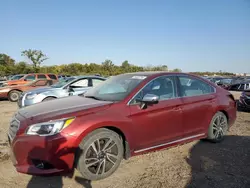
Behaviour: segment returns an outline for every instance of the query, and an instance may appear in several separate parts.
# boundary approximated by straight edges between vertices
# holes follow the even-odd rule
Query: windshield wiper
[[[91,98],[97,100],[103,100],[99,98],[94,96],[83,96],[86,98]]]

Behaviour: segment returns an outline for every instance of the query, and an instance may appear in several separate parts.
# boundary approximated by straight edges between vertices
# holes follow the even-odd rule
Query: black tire
[[[206,138],[212,142],[216,143],[220,142],[225,138],[223,137],[227,134],[228,128],[228,120],[225,114],[221,112],[217,112],[213,117],[209,126],[208,133],[208,137]]]
[[[98,180],[103,179],[109,176],[115,172],[119,166],[123,157],[124,153],[123,141],[121,136],[114,132],[108,129],[104,128],[100,128],[92,132],[85,137],[80,144],[78,152],[76,155],[76,162],[75,160],[77,170],[81,173],[84,178],[88,180]]]
[[[9,92],[8,96],[8,100],[12,102],[17,102],[19,98],[21,92],[17,90],[13,90]]]
[[[45,102],[43,101],[48,101],[56,99],[55,97],[47,97],[41,101]]]

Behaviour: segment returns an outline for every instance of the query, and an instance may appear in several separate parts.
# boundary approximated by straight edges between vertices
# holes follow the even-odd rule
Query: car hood
[[[56,119],[59,117],[63,117],[64,115],[68,115],[73,113],[77,113],[83,111],[92,109],[98,107],[105,106],[109,107],[108,106],[114,102],[108,101],[101,101],[93,99],[81,97],[82,96],[72,96],[70,97],[60,98],[55,100],[47,101],[36,104],[23,108],[18,111],[20,115],[31,121],[39,122]]]
[[[39,88],[33,89],[28,91],[28,93],[36,93],[37,94],[45,92],[52,90],[58,89],[59,88],[45,87],[47,86]]]

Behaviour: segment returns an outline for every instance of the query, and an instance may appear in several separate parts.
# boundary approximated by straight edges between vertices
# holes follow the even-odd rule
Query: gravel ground
[[[223,142],[219,144],[214,144],[204,141],[197,141],[180,146],[140,156],[134,157],[126,161],[124,160],[118,170],[110,177],[101,181],[89,182],[81,178],[80,174],[77,172],[67,177],[56,176],[50,177],[38,177],[17,173],[9,160],[8,147],[6,136],[10,118],[17,108],[15,103],[11,103],[7,101],[0,101],[0,187],[5,188],[19,188],[26,187],[30,188],[69,187],[104,188],[121,188],[125,187],[134,188],[140,187],[151,188],[173,188],[186,187],[209,188],[216,187],[234,188],[238,187],[241,188],[250,188],[250,114],[246,112],[238,112],[238,117],[236,123],[230,130],[229,134]],[[235,94],[236,98],[238,98],[238,94]]]

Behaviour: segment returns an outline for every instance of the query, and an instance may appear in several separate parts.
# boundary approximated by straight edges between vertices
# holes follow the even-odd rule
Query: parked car
[[[96,180],[106,178],[116,171],[122,159],[141,154],[196,140],[205,138],[213,142],[218,142],[222,141],[230,126],[236,121],[236,103],[231,93],[200,77],[182,73],[154,72],[143,72],[118,75],[108,79],[104,82],[89,90],[82,96],[73,96],[45,102],[20,109],[14,116],[10,124],[8,136],[11,147],[11,158],[18,172],[40,175],[63,172],[68,172],[75,167],[79,170],[84,178],[90,180]],[[185,83],[192,83],[186,86]]]
[[[250,110],[250,87],[249,90],[243,91],[238,102],[238,107],[241,109],[246,110]]]
[[[6,85],[8,84],[5,84],[7,82],[5,81],[12,80],[18,80],[22,78],[25,74],[17,74],[19,75],[15,75],[7,78],[7,80],[4,80],[0,81],[0,87],[4,85],[4,84]]]
[[[22,94],[19,99],[18,104],[20,108],[45,101],[51,100],[72,95],[77,95],[82,94],[92,87],[97,85],[102,82],[106,80],[105,78],[96,76],[80,76],[78,77],[71,77],[65,80],[61,80],[57,83],[49,87],[43,88],[34,89]]]
[[[27,84],[21,85],[10,86],[2,87],[0,89],[0,98],[6,98],[10,101],[12,102],[16,102],[21,94],[21,93],[38,87],[42,87],[50,85],[53,83],[52,80],[36,80]]]
[[[219,81],[225,78],[223,77],[207,77],[208,80],[216,84],[219,82],[221,82]]]
[[[250,89],[250,81],[246,82],[244,82],[236,84],[230,85],[227,89],[227,90],[232,91],[244,91]]]
[[[21,78],[17,80],[10,80],[6,82],[5,82],[3,86],[17,85],[21,85],[25,84],[29,82],[31,82],[38,79],[45,79],[57,81],[58,80],[57,75],[53,74],[49,74],[37,73],[33,73],[31,74],[27,74],[25,75]]]
[[[61,80],[62,79],[66,79],[72,76],[68,75],[58,75],[58,79]]]

